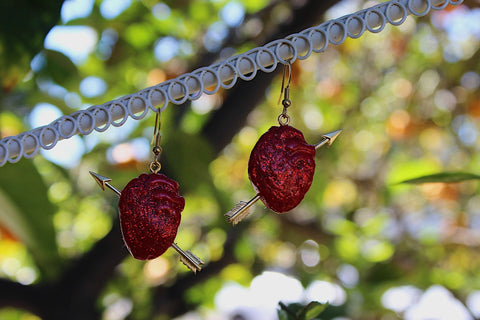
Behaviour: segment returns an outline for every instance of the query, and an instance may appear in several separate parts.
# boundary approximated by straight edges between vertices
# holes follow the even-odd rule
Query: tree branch
[[[35,314],[39,314],[41,309],[42,299],[43,294],[42,289],[35,285],[23,285],[19,283],[5,279],[0,279],[0,308],[5,307],[12,307],[21,309],[26,310],[30,312]]]

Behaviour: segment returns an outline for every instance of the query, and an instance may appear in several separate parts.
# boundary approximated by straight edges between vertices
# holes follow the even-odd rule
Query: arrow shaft
[[[260,195],[258,194],[246,203],[244,208],[243,210],[249,209],[254,203],[260,199]]]
[[[315,149],[317,150],[324,146],[326,143],[327,145],[330,140],[331,139],[327,138],[324,137],[321,142],[315,145]]]
[[[121,196],[121,192],[117,189],[107,182],[105,182],[105,186],[106,186],[113,191],[120,197]]]

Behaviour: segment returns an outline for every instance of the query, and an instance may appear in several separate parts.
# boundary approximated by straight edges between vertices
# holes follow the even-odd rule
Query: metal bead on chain
[[[151,172],[154,173],[158,173],[161,169],[160,157],[162,150],[163,149],[159,146],[155,146],[152,150],[152,151],[154,154],[154,160],[151,162],[149,167]]]
[[[287,108],[292,105],[290,100],[283,100],[282,103],[284,107],[282,112],[278,117],[278,121],[281,126],[284,126],[289,124],[290,120],[290,118],[287,113]]]

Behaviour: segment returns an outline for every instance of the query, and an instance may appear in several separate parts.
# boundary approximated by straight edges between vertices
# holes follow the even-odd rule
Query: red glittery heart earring
[[[312,183],[315,169],[315,158],[316,150],[325,145],[331,145],[341,132],[341,129],[322,136],[322,141],[316,145],[307,144],[301,131],[289,125],[290,118],[287,114],[287,109],[292,105],[289,96],[289,88],[291,77],[291,64],[285,65],[281,93],[285,94],[282,101],[283,111],[278,118],[279,126],[273,126],[259,138],[251,153],[248,164],[248,175],[253,187],[256,192],[256,196],[247,202],[243,201],[236,205],[234,209],[225,214],[227,221],[235,225],[249,214],[249,208],[259,199],[264,203],[266,207],[277,213],[282,213],[292,210],[301,202]],[[287,70],[289,79],[284,87]]]
[[[109,184],[111,179],[89,171],[103,190],[107,187],[114,191],[120,198],[118,208],[123,239],[129,251],[134,258],[141,260],[150,260],[162,255],[169,247],[173,247],[180,255],[180,260],[191,270],[195,273],[201,270],[202,261],[191,252],[180,249],[174,242],[181,219],[181,213],[186,205],[183,197],[179,195],[179,186],[177,182],[160,173],[161,165],[159,160],[162,150],[160,143],[161,138],[160,129],[160,109],[156,115],[154,138],[155,146],[153,147],[154,159],[149,166],[151,174],[142,174],[138,177],[131,180],[121,192]]]

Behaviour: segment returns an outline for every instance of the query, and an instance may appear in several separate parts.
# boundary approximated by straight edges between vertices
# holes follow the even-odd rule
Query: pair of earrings
[[[235,225],[248,215],[250,207],[259,199],[270,209],[278,214],[292,210],[300,203],[311,186],[315,169],[315,151],[325,145],[331,145],[341,132],[340,130],[325,134],[317,145],[308,145],[301,131],[289,125],[290,119],[286,110],[292,105],[289,96],[289,88],[291,77],[291,67],[289,63],[284,70],[281,92],[285,95],[282,101],[283,110],[278,119],[279,126],[274,126],[261,136],[251,153],[248,165],[248,176],[257,195],[248,202],[241,201],[234,209],[225,214],[227,221]],[[160,157],[162,150],[160,146],[160,112],[157,112],[155,126],[154,138],[155,145],[153,149],[154,159],[150,164],[150,174],[143,174],[129,182],[121,193],[110,184],[111,179],[92,172],[90,172],[102,189],[109,188],[119,196],[119,211],[122,234],[125,243],[132,256],[141,260],[153,259],[163,254],[169,247],[173,247],[180,255],[180,260],[194,273],[201,270],[203,262],[190,251],[183,251],[174,242],[185,203],[184,198],[179,195],[177,182],[159,173],[161,168]],[[284,87],[287,69],[289,79]]]

